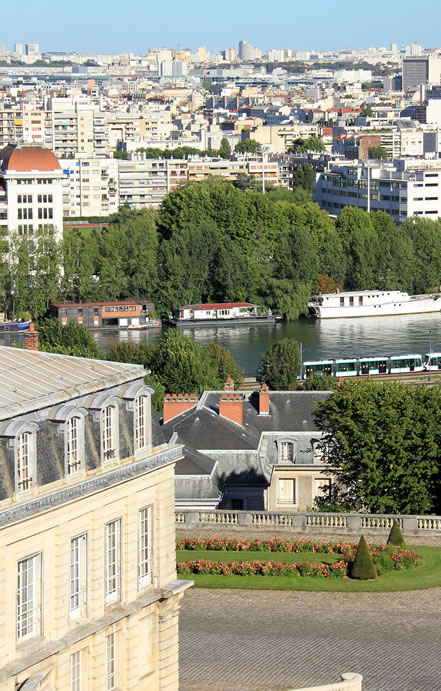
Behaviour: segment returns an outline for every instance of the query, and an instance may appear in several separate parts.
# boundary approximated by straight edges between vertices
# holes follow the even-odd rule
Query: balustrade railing
[[[317,533],[321,532],[328,533],[354,534],[363,532],[373,534],[387,534],[392,526],[394,520],[398,521],[404,534],[431,534],[441,533],[441,516],[419,516],[339,513],[256,511],[214,510],[209,511],[184,509],[176,511],[176,521],[180,529],[201,526],[216,525],[220,527],[230,527],[236,530],[245,527],[267,530],[282,529],[291,529],[295,532]]]

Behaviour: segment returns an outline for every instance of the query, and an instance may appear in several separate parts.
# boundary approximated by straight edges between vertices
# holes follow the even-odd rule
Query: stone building
[[[72,357],[0,346],[0,594],[1,691],[41,689],[70,691],[178,689],[178,603],[190,582],[175,580],[174,465],[182,456],[182,446],[161,443],[161,435],[151,414],[151,389],[144,384],[144,370],[139,366]],[[27,347],[38,348],[38,334],[29,332]]]

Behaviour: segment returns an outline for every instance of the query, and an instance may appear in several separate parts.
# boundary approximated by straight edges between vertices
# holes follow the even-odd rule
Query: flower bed
[[[231,575],[296,576],[309,576],[321,578],[347,578],[349,567],[355,556],[357,546],[353,544],[337,543],[318,543],[303,541],[287,541],[275,539],[255,540],[227,539],[214,537],[208,540],[196,538],[179,540],[177,544],[177,550],[206,551],[280,552],[295,553],[321,553],[341,555],[341,559],[333,564],[311,563],[305,561],[291,563],[266,560],[238,561],[231,562],[202,559],[177,562],[177,574]],[[405,548],[388,545],[371,544],[370,551],[379,576],[389,571],[413,568],[421,564],[421,557],[415,552]]]

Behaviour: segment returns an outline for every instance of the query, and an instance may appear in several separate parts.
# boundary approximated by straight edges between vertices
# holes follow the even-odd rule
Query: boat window
[[[359,296],[359,305],[363,305],[363,296]]]
[[[344,297],[340,297],[340,304],[341,308],[343,305],[344,307],[345,301]]]

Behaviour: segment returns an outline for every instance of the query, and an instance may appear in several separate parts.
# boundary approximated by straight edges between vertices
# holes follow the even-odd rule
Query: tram
[[[426,369],[441,369],[441,353],[426,354],[426,360],[424,364],[422,356],[418,354],[414,354],[394,356],[383,356],[360,358],[328,359],[313,361],[305,361],[303,364],[303,378],[306,379],[313,374],[325,374],[339,377],[389,374],[424,371]]]

